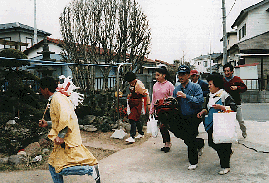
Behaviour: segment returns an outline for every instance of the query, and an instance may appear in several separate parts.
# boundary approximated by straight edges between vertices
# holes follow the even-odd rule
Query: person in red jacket
[[[241,96],[239,95],[247,90],[247,86],[244,83],[240,77],[236,76],[233,75],[234,71],[233,72],[234,67],[229,63],[228,63],[223,66],[223,70],[225,75],[224,80],[224,87],[225,91],[229,93],[231,95],[235,102],[237,106],[237,113],[236,117],[239,123],[241,131],[242,131],[242,135],[245,139],[247,136],[246,127],[243,120],[242,115],[241,100]]]

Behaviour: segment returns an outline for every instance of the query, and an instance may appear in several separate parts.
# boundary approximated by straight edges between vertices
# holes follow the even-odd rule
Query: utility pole
[[[36,18],[36,0],[34,0],[34,44],[37,44],[37,31]]]
[[[222,8],[223,20],[222,24],[223,22],[223,64],[226,64],[227,62],[227,41],[226,26],[226,13],[225,4],[225,0],[222,0]]]
[[[209,59],[210,65],[210,74],[212,74],[212,70],[211,57],[211,40],[210,43],[210,55]]]

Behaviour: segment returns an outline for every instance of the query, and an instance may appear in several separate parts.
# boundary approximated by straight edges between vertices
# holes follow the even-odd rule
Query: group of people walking
[[[233,75],[233,66],[227,63],[223,68],[225,75],[224,79],[221,75],[215,74],[207,76],[207,83],[199,79],[199,73],[195,70],[191,71],[189,67],[183,65],[179,67],[177,72],[179,84],[175,87],[169,80],[169,74],[165,66],[160,67],[156,69],[156,82],[153,87],[152,99],[150,103],[149,93],[142,82],[138,80],[133,72],[129,72],[125,75],[124,80],[129,82],[130,88],[130,93],[128,96],[128,102],[130,109],[130,113],[128,116],[131,126],[130,136],[126,141],[130,143],[134,143],[136,138],[144,138],[143,125],[140,121],[141,110],[147,108],[150,115],[154,115],[154,105],[156,101],[162,99],[173,98],[177,100],[180,119],[172,122],[183,124],[179,130],[185,133],[181,137],[188,148],[189,171],[197,168],[198,162],[198,156],[202,154],[202,150],[204,146],[204,140],[201,138],[197,138],[199,124],[203,121],[205,129],[208,134],[208,142],[209,146],[216,150],[220,160],[220,164],[222,169],[218,174],[227,174],[230,170],[230,158],[233,153],[231,143],[214,144],[212,135],[213,131],[213,113],[229,110],[237,111],[236,117],[239,122],[243,137],[247,138],[246,128],[242,119],[240,94],[247,90],[246,86],[240,78]],[[58,85],[57,81],[50,77],[45,77],[40,80],[40,91],[45,98],[49,99],[51,121],[46,121],[42,118],[39,122],[39,127],[51,127],[48,137],[54,142],[54,147],[49,159],[49,168],[52,178],[55,183],[63,183],[63,175],[83,175],[87,174],[93,176],[96,182],[101,182],[98,167],[98,161],[86,147],[82,143],[77,117],[75,113],[73,105],[66,95],[56,90]],[[167,153],[170,151],[172,144],[169,132],[175,130],[159,119],[159,125],[164,145],[161,150]],[[138,134],[136,137],[136,130],[138,130]]]
[[[233,75],[233,71],[234,67],[230,64],[225,64],[223,68],[225,77],[219,74],[212,74],[208,75],[207,82],[200,80],[198,70],[192,70],[187,66],[183,65],[178,68],[177,77],[178,75],[178,83],[175,87],[169,80],[169,74],[165,66],[162,66],[156,69],[155,75],[157,82],[154,84],[151,103],[147,97],[147,103],[150,115],[154,115],[154,105],[157,100],[171,98],[171,97],[177,100],[178,104],[178,110],[181,117],[170,123],[181,123],[180,130],[185,134],[180,137],[188,147],[189,170],[195,170],[198,165],[198,156],[202,155],[202,151],[204,146],[204,140],[201,138],[197,138],[199,124],[203,121],[204,127],[208,135],[208,145],[217,151],[220,160],[221,170],[218,174],[227,174],[230,170],[230,159],[233,152],[232,147],[232,143],[222,143],[216,144],[213,140],[213,114],[218,112],[233,111],[237,112],[236,119],[238,120],[243,137],[247,138],[246,128],[242,118],[240,94],[246,91],[247,87],[239,77]],[[141,113],[140,107],[136,106],[134,101],[130,100],[128,102],[131,108],[131,113],[129,117],[132,126],[130,138],[126,139],[127,142],[135,143],[135,138],[142,138],[144,134],[142,130],[142,124],[138,121]],[[131,93],[130,98],[137,99],[137,95],[142,100],[143,95],[149,95],[142,82],[135,78],[135,74],[131,72],[126,74],[125,79],[134,89],[130,89]],[[164,145],[160,150],[166,153],[170,151],[172,145],[169,131],[173,131],[175,129],[170,129],[166,122],[159,121],[159,126]],[[132,117],[135,113],[137,119],[133,120]],[[137,126],[138,134],[136,137],[136,131],[135,126]],[[138,105],[142,105],[142,101],[138,103]]]

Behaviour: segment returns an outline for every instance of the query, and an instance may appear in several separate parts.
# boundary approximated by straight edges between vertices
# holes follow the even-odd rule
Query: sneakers
[[[126,139],[126,142],[133,143],[135,142],[135,139],[131,137],[130,137]]]
[[[164,151],[166,153],[170,151],[170,147],[163,147],[162,146],[161,151]]]
[[[98,165],[94,165],[93,167],[93,171],[92,176],[96,182],[96,183],[100,183],[100,176],[99,172]]]
[[[198,165],[197,164],[195,165],[190,165],[188,166],[188,170],[195,170],[196,169]]]
[[[224,168],[218,173],[221,175],[222,175],[226,174],[230,172],[230,168]]]
[[[137,139],[142,138],[144,138],[144,135],[138,134],[135,138]]]

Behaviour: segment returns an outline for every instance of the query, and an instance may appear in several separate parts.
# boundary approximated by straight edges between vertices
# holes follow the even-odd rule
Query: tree
[[[1,152],[5,152],[11,154],[17,152],[18,149],[24,147],[33,141],[30,141],[35,138],[38,138],[39,134],[42,130],[38,127],[38,120],[42,117],[43,109],[41,108],[42,104],[39,101],[39,96],[23,81],[28,80],[38,80],[38,78],[27,71],[18,68],[22,66],[29,65],[28,61],[24,60],[20,60],[28,57],[19,50],[11,49],[5,49],[0,52],[0,56],[8,58],[17,58],[15,59],[0,59],[0,86],[4,87],[0,89],[0,94],[0,144],[0,148]],[[16,116],[16,123],[11,128],[6,123],[10,120],[14,120]]]
[[[135,1],[129,0],[75,0],[68,4],[64,9],[60,17],[61,32],[64,41],[63,54],[65,61],[80,64],[97,64],[99,63],[112,64],[116,62],[127,62],[132,63],[132,67],[133,69],[141,67],[141,63],[149,53],[150,37],[150,31],[146,15],[142,12],[141,8]],[[74,75],[74,82],[81,88],[88,91],[93,91],[95,73],[94,72],[94,67],[77,65],[71,68]],[[101,67],[101,70],[104,77],[103,92],[106,92],[109,73],[111,71],[111,67]]]

